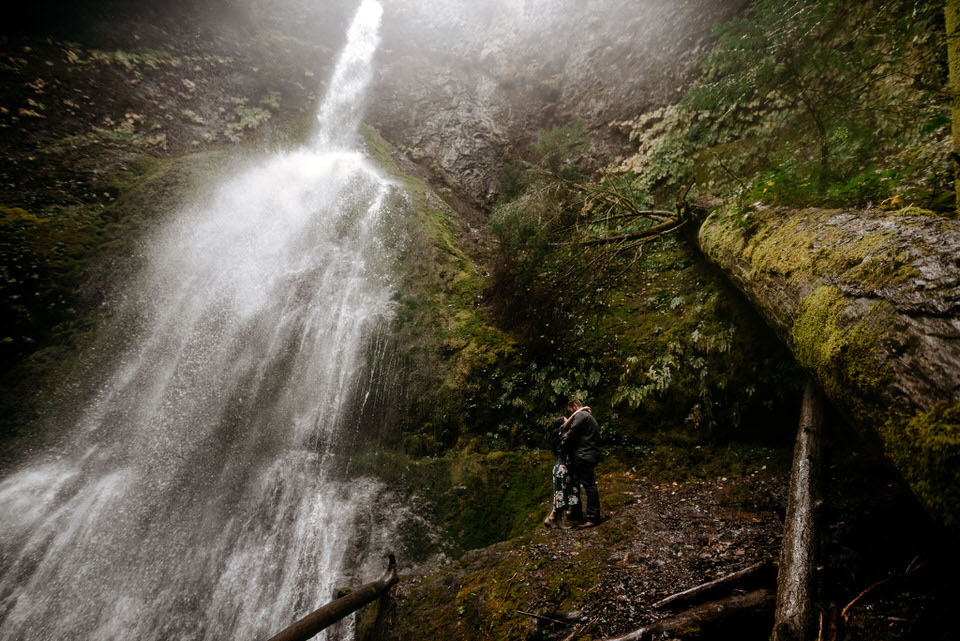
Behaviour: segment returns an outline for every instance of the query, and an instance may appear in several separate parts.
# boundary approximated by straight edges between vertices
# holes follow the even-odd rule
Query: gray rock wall
[[[608,157],[626,149],[607,126],[611,121],[633,117],[648,109],[676,102],[696,73],[695,62],[712,41],[713,26],[734,16],[747,2],[743,0],[491,0],[482,3],[463,0],[385,0],[384,41],[380,57],[378,78],[368,118],[391,142],[425,162],[446,181],[479,204],[489,204],[497,198],[499,169],[503,160],[526,145],[540,128],[583,118],[595,134],[599,155]]]

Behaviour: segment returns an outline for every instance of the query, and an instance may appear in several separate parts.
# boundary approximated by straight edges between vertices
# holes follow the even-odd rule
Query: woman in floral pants
[[[550,528],[557,527],[562,518],[564,510],[569,507],[570,511],[567,517],[573,519],[582,518],[582,508],[580,500],[580,484],[572,473],[565,456],[559,452],[559,444],[565,419],[559,416],[553,422],[550,429],[551,443],[554,452],[558,457],[553,470],[553,507],[551,512],[545,520],[544,525]]]

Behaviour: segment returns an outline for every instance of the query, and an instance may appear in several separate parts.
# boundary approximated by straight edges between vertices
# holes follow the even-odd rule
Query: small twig
[[[900,578],[908,575],[917,570],[923,564],[915,565],[920,556],[916,556],[902,573],[898,575],[892,575],[880,581],[876,582],[864,590],[845,606],[841,612],[841,617],[845,624],[848,622],[851,608],[862,598],[874,589],[896,578]]]
[[[594,623],[593,619],[582,624],[563,639],[563,641],[572,641],[582,632],[588,627]]]
[[[908,566],[904,572],[904,574],[908,574],[915,570],[919,568],[919,566],[914,567],[914,565],[919,559],[919,555],[918,555],[914,557],[914,558]]]
[[[848,621],[850,609],[863,597],[875,588],[880,586],[890,581],[895,576],[891,576],[873,584],[864,590],[845,606],[841,612],[841,617],[845,623]]]
[[[625,218],[648,217],[652,217],[662,219],[674,219],[676,213],[662,210],[639,210],[624,214],[619,214],[598,219],[589,220],[588,224],[597,224]]]
[[[716,152],[711,150],[712,155],[714,156],[721,168],[725,171],[740,184],[741,187],[745,188],[746,186],[742,179],[738,176],[731,170],[728,168],[721,158]]]
[[[643,247],[646,242],[649,242],[649,239],[639,243],[636,255],[630,263],[622,270],[614,276],[613,280],[616,281],[625,274],[642,258],[643,254]]]
[[[557,243],[550,243],[554,246],[589,246],[623,241],[655,236],[659,236],[673,231],[684,225],[686,221],[678,223],[672,220],[641,231],[617,236],[599,238],[577,241],[572,241]]]
[[[524,611],[518,609],[515,611],[519,614],[530,617],[549,622],[557,624],[566,625],[572,625],[572,622],[567,622]]]

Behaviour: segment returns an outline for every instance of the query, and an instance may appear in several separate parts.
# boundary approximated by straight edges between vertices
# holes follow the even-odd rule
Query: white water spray
[[[131,289],[126,307],[144,320],[136,339],[83,412],[61,455],[29,463],[0,481],[0,639],[88,640],[263,639],[329,599],[355,535],[354,526],[379,488],[369,481],[338,482],[331,472],[339,431],[348,426],[352,400],[359,396],[372,339],[390,317],[390,292],[382,262],[381,221],[390,186],[349,144],[357,126],[377,44],[381,7],[375,0],[362,1],[318,116],[318,134],[307,148],[277,155],[223,182],[208,200],[186,207],[153,243],[148,267]]]

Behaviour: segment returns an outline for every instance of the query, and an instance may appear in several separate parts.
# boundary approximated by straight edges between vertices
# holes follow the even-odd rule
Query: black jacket
[[[559,447],[560,451],[575,459],[595,464],[600,460],[600,432],[598,424],[589,411],[581,410],[573,418],[562,438]]]

